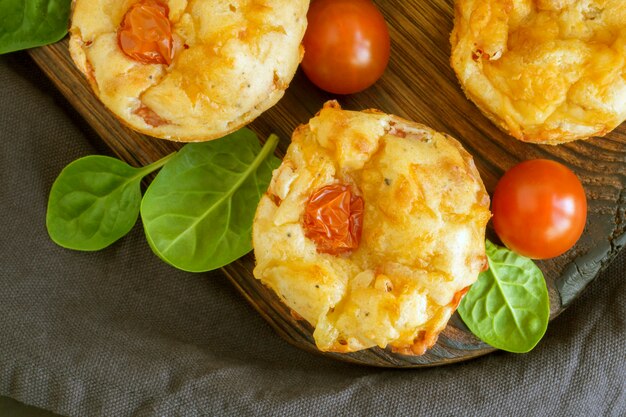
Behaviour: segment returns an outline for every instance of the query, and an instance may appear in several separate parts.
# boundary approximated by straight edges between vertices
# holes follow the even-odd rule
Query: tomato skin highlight
[[[558,256],[570,249],[579,239],[584,229],[587,216],[587,204],[585,192],[579,180],[573,172],[563,165],[554,161],[538,159],[523,162],[509,169],[496,185],[492,201],[493,223],[496,233],[508,248],[524,256],[534,259],[546,259]]]
[[[324,90],[336,94],[351,94],[364,90],[373,84],[382,76],[388,63],[390,54],[390,39],[388,29],[383,16],[374,4],[369,0],[313,0],[307,14],[308,26],[303,41],[305,53],[301,65],[304,72],[315,85]]]

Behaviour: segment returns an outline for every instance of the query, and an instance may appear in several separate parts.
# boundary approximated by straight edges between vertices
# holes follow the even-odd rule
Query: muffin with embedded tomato
[[[411,355],[422,354],[435,343],[467,289],[486,266],[484,239],[486,224],[490,217],[489,198],[471,157],[455,139],[424,126],[372,110],[360,112],[342,110],[336,102],[330,102],[307,124],[297,128],[282,164],[274,173],[269,188],[259,203],[253,226],[253,243],[256,260],[254,276],[272,289],[292,311],[315,327],[313,337],[321,351],[351,352],[376,346]]]
[[[291,81],[303,54],[301,42],[306,26],[307,0],[233,0],[228,2],[213,0],[182,1],[166,0],[75,0],[71,27],[70,52],[79,69],[85,74],[97,96],[121,120],[134,129],[151,136],[181,141],[202,141],[221,137],[248,123],[277,102]]]

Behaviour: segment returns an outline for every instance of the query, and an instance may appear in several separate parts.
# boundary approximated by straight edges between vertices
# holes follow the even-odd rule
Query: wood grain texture
[[[621,126],[605,138],[595,138],[554,147],[522,143],[499,131],[463,94],[449,63],[450,46],[448,40],[453,20],[452,0],[414,0],[410,1],[377,1],[389,25],[392,42],[392,57],[386,73],[376,85],[362,93],[338,98],[343,108],[357,110],[374,108],[425,124],[456,137],[473,156],[487,188],[491,192],[504,171],[521,160],[546,158],[562,162],[576,172],[586,189],[589,213],[585,232],[576,247],[560,257],[538,263],[547,280],[551,303],[551,319],[562,312],[600,272],[626,243],[626,124]],[[147,137],[123,126],[94,96],[85,80],[72,63],[67,50],[67,41],[30,51],[33,58],[72,104],[119,157],[135,166],[148,164],[183,145]],[[455,314],[434,348],[421,357],[399,355],[377,348],[351,354],[322,353],[329,357],[360,364],[390,367],[413,367],[438,365],[461,361],[488,353],[495,350],[476,339]],[[252,277],[254,257],[250,254],[223,269],[232,283],[282,337],[299,348],[318,353],[312,338],[312,327],[295,319],[273,293]],[[250,126],[263,138],[274,132],[282,138],[277,152],[281,157],[287,148],[292,131],[315,114],[327,99],[337,98],[314,88],[299,71],[280,103],[265,113]],[[497,240],[490,228],[487,236]]]

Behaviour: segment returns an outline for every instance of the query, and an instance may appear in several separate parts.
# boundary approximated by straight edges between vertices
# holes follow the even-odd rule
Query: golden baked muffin
[[[605,135],[626,119],[626,0],[457,0],[455,6],[455,21],[451,38],[452,50],[451,63],[466,94],[498,127],[520,140],[535,143],[556,144],[589,137]]]
[[[132,128],[148,135],[179,141],[202,141],[221,137],[248,123],[277,102],[283,95],[295,72],[303,54],[301,42],[306,26],[307,0],[74,0],[70,44],[71,57],[88,79],[95,93],[112,112]]]
[[[406,354],[419,355],[434,344],[467,289],[486,265],[484,240],[486,223],[490,217],[488,196],[471,157],[455,139],[424,126],[372,110],[358,112],[342,110],[336,102],[330,102],[307,124],[297,128],[282,164],[275,172],[267,193],[260,200],[253,226],[253,243],[256,260],[254,276],[272,289],[290,309],[315,327],[314,338],[319,350],[326,351],[350,352],[377,346]]]

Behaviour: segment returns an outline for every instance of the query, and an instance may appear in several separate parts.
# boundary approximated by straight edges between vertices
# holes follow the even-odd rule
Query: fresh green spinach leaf
[[[77,160],[65,167],[53,184],[49,197],[46,220],[47,229],[50,236],[55,243],[66,248],[87,251],[92,251],[105,248],[129,232],[138,219],[141,197],[140,182],[143,177],[164,165],[175,154],[171,154],[160,160],[143,168],[134,168],[117,159],[103,156],[88,156]]]
[[[0,54],[44,45],[58,41],[66,34],[69,24],[69,17],[71,6],[71,0],[0,0]]]
[[[460,303],[458,310],[463,320],[471,331],[483,341],[496,348],[512,352],[521,353],[530,351],[544,335],[549,321],[550,305],[546,284],[541,270],[529,259],[487,241],[486,248],[490,270],[483,272]]]
[[[252,224],[257,205],[268,186],[274,169],[280,165],[280,160],[272,154],[279,139],[274,135],[270,136],[262,149],[255,134],[247,129],[242,129],[223,138],[207,142],[188,144],[162,169],[147,190],[141,204],[141,215],[148,242],[155,253],[166,262],[182,270],[197,272],[212,270],[228,264],[251,250],[251,234]]]

